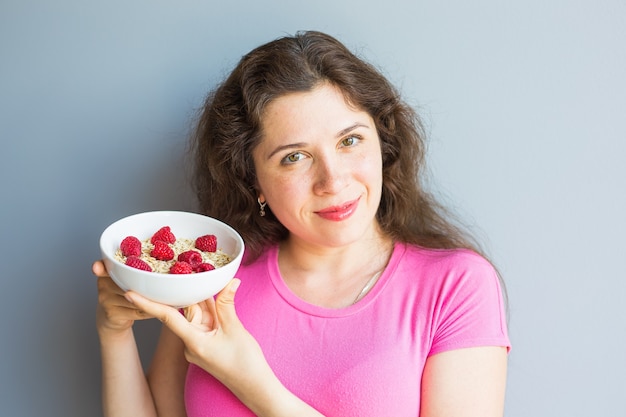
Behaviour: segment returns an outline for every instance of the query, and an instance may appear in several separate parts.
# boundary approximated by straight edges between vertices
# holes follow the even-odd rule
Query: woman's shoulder
[[[494,269],[490,261],[480,254],[472,250],[463,248],[447,249],[427,248],[420,246],[408,244],[401,244],[405,249],[405,257],[408,262],[414,262],[419,263],[422,267],[451,268],[483,268]]]
[[[399,258],[396,271],[414,285],[424,288],[429,287],[436,291],[461,285],[472,287],[485,287],[499,286],[500,279],[497,270],[490,261],[480,254],[474,251],[466,249],[435,249],[406,244],[401,246],[404,250]]]
[[[237,273],[239,275],[244,276],[250,274],[258,274],[260,270],[266,271],[268,267],[268,263],[273,259],[277,258],[277,252],[278,248],[277,245],[270,245],[264,249],[261,253],[254,256],[248,251],[244,249],[244,254],[242,262]]]
[[[500,303],[504,294],[500,275],[494,265],[486,258],[477,252],[466,249],[433,249],[410,245],[405,245],[406,249],[397,267],[399,281],[404,283],[405,287],[412,288],[422,297],[444,300],[448,303],[471,301],[477,303]]]

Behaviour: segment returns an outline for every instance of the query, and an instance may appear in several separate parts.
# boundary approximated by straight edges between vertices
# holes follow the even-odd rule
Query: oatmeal
[[[154,255],[155,245],[163,245],[164,241],[159,241],[152,243],[156,234],[150,238],[139,241],[141,245],[141,250],[138,256],[133,255],[125,256],[121,247],[117,249],[115,255],[115,259],[122,263],[135,267],[136,259],[129,263],[129,258],[137,258],[144,262],[151,268],[152,272],[161,273],[174,273],[179,268],[171,269],[175,264],[184,262],[178,259],[179,255],[192,250],[201,256],[201,260],[195,256],[196,261],[191,265],[193,272],[200,272],[221,267],[227,264],[232,260],[231,256],[215,246],[213,251],[202,250],[197,248],[207,249],[199,242],[204,242],[208,236],[215,243],[216,241],[215,236],[211,235],[202,236],[196,239],[182,238],[176,238],[172,235],[171,243],[166,243],[173,252],[173,257],[169,260],[162,260],[156,259]]]

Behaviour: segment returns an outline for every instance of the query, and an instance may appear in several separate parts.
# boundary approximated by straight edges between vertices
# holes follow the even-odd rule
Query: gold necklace
[[[366,283],[355,299],[351,304],[355,304],[365,296],[371,289],[377,281],[383,271],[381,270],[377,272],[366,282]]]

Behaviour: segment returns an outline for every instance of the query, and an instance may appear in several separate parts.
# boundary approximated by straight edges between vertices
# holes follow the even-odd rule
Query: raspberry
[[[155,258],[159,260],[166,261],[172,260],[174,258],[175,254],[173,250],[166,242],[158,240],[154,242],[154,247],[151,252],[150,255]]]
[[[121,241],[120,247],[122,254],[127,257],[130,256],[141,256],[141,251],[142,245],[140,241],[137,237],[133,236],[128,236]]]
[[[134,268],[150,272],[152,272],[152,269],[146,262],[139,258],[135,256],[129,256],[126,260],[126,265]]]
[[[193,268],[192,267],[189,263],[182,261],[178,261],[170,268],[169,273],[172,274],[189,274],[193,272]]]
[[[216,269],[215,268],[212,264],[204,262],[199,264],[194,268],[194,272],[203,272],[208,271]]]
[[[169,226],[164,226],[155,233],[151,238],[150,242],[154,244],[157,241],[161,241],[172,244],[175,243],[176,239],[175,235],[171,232],[171,230]]]
[[[195,247],[202,251],[211,252],[215,252],[217,249],[217,241],[215,235],[205,235],[197,238],[195,242]]]
[[[198,265],[203,262],[202,256],[200,253],[194,250],[190,250],[183,252],[178,255],[177,260],[185,262],[189,264],[194,268]]]

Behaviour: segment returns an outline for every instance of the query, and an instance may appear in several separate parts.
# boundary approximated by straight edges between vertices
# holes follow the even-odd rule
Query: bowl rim
[[[219,270],[236,261],[240,262],[244,255],[245,249],[245,244],[241,235],[230,225],[216,218],[199,213],[179,210],[151,210],[153,211],[138,212],[118,219],[107,226],[102,232],[99,239],[99,243],[101,255],[124,269],[141,275],[153,277],[158,276],[168,277],[169,274],[150,271],[146,271],[131,267],[116,259],[114,254],[105,245],[107,236],[116,224],[125,221],[129,221],[135,218],[143,217],[160,214],[167,215],[195,217],[217,223],[221,227],[228,231],[236,241],[235,247],[239,249],[228,264],[213,270],[200,272],[192,274],[181,274],[176,279],[196,278],[214,273]]]

